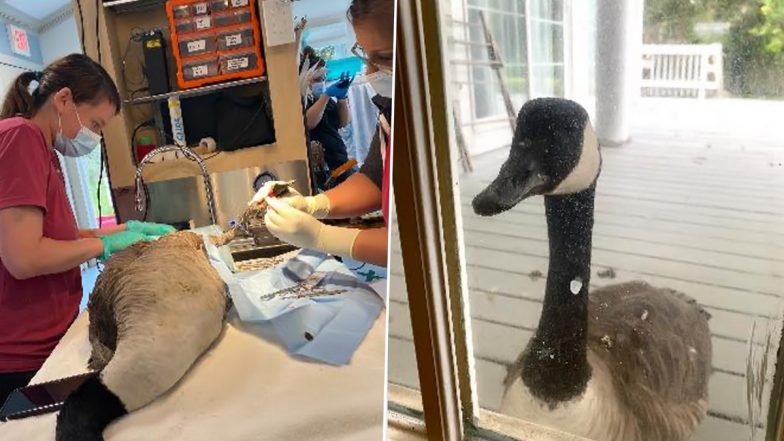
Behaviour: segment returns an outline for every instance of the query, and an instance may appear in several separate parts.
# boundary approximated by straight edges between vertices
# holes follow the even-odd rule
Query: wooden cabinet
[[[124,102],[122,112],[104,129],[109,178],[118,216],[121,221],[136,217],[133,208],[134,181],[136,166],[134,162],[132,132],[139,124],[150,119],[155,111],[154,102],[130,105],[132,88],[127,85],[126,76],[136,79],[140,76],[139,66],[129,62],[125,69],[122,62],[131,44],[140,44],[130,40],[133,30],[159,28],[168,36],[170,32],[163,0],[132,0],[95,2],[87,0],[74,0],[75,16],[80,33],[84,27],[84,42],[87,54],[102,64],[115,79]],[[222,172],[298,160],[307,161],[306,139],[298,80],[297,49],[294,43],[278,46],[267,46],[266,36],[261,32],[266,68],[265,78],[269,92],[276,136],[275,144],[243,149],[233,152],[224,152],[209,159],[208,166],[210,173]],[[144,180],[148,183],[201,175],[196,163],[186,159],[162,161],[145,167]],[[259,9],[263,28],[264,1],[259,1]],[[170,81],[173,88],[177,81]]]

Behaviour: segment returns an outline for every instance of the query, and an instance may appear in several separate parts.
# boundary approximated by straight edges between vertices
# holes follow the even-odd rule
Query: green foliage
[[[646,0],[645,5],[644,27],[646,43],[687,43],[693,41],[693,25],[699,12],[698,0]]]
[[[781,28],[784,24],[784,3],[780,0],[755,0],[747,7],[742,9],[732,20],[729,34],[724,42],[725,56],[726,87],[732,93],[744,96],[781,96],[784,92],[782,86],[784,79],[782,72],[784,65],[784,42]]]
[[[323,47],[315,50],[315,54],[326,62],[332,60],[335,56],[336,50],[334,44],[329,46]]]
[[[694,24],[700,22],[725,22],[730,24],[729,33],[723,38],[725,69],[725,87],[730,93],[746,96],[782,96],[784,80],[784,0],[645,0],[645,42],[651,44],[689,44],[704,43],[694,32]]]
[[[784,50],[784,0],[763,0],[763,4],[760,8],[760,12],[763,17],[763,23],[755,27],[750,30],[751,34],[764,40],[764,50],[770,54],[774,55],[780,55]]]

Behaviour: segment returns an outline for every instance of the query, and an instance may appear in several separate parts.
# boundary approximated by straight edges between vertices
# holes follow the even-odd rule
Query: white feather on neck
[[[598,140],[594,132],[590,121],[587,121],[583,134],[583,139],[581,153],[577,164],[565,179],[552,191],[548,194],[556,195],[560,195],[577,193],[589,187],[594,181],[598,175],[601,162]]]

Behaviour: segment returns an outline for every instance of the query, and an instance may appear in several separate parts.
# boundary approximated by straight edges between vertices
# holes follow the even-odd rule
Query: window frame
[[[401,245],[420,387],[419,391],[392,384],[388,385],[388,424],[397,428],[422,434],[430,440],[464,440],[468,439],[546,441],[590,441],[558,430],[479,408],[477,396],[468,296],[459,196],[452,191],[458,184],[456,172],[458,155],[455,149],[453,126],[448,99],[448,64],[442,39],[445,34],[440,13],[441,1],[416,0],[398,3],[394,125],[396,157],[393,174],[397,215],[401,239]],[[784,369],[778,369],[775,376],[768,418],[767,441],[784,438]],[[784,350],[778,350],[778,366],[784,365]]]

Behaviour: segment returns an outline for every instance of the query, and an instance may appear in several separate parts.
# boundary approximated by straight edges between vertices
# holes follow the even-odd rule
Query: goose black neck
[[[535,335],[530,341],[522,376],[526,384],[535,396],[553,405],[576,398],[584,392],[591,374],[586,356],[588,307],[595,186],[589,188],[579,193],[561,196],[545,196],[545,203],[549,244],[549,264],[543,309]]]

